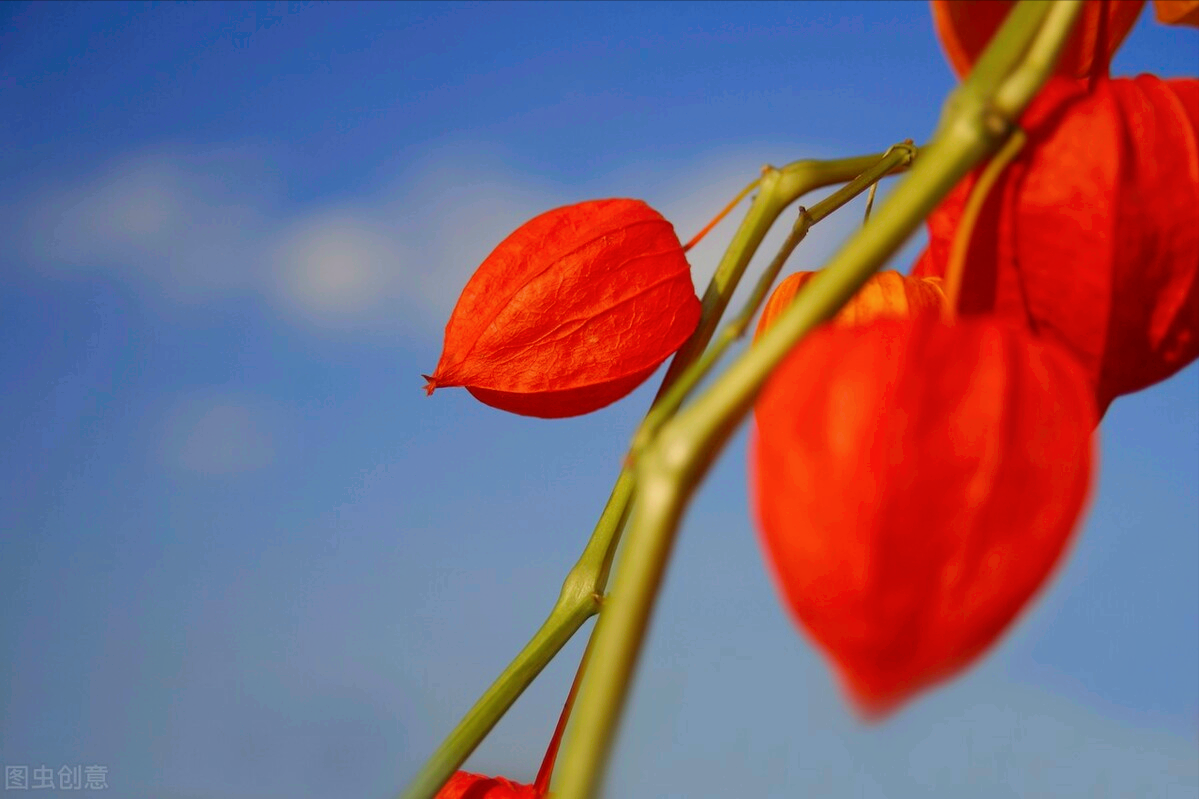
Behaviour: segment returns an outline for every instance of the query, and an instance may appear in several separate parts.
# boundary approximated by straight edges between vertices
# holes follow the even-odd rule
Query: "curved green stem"
[[[672,417],[688,396],[710,371],[731,345],[744,335],[757,311],[766,297],[785,263],[813,225],[826,218],[868,188],[872,191],[883,177],[908,167],[918,151],[910,140],[893,146],[873,165],[847,184],[809,209],[801,208],[797,219],[779,251],[759,279],[741,312],[718,333],[713,343],[670,386],[651,408],[636,434],[631,450],[634,456],[645,447],[665,421]]]
[[[589,799],[596,794],[678,524],[690,495],[750,408],[767,377],[801,337],[836,312],[903,243],[945,194],[976,164],[1002,143],[1015,119],[1051,71],[1053,60],[1042,55],[1059,51],[1080,9],[1080,0],[1066,0],[1034,14],[1029,0],[1022,0],[995,39],[1022,55],[990,77],[969,82],[946,104],[950,107],[935,139],[894,192],[870,220],[809,283],[769,330],[693,403],[667,422],[637,462],[638,496],[628,540],[620,558],[616,583],[593,634],[592,665],[586,676],[556,784],[558,799]],[[1003,59],[990,56],[993,44],[983,59],[989,66]],[[1006,105],[996,108],[997,97],[1003,97]]]
[[[826,161],[801,160],[779,169],[764,167],[757,194],[746,216],[726,251],[702,299],[702,316],[696,330],[675,356],[662,383],[667,387],[707,347],[741,277],[773,223],[786,207],[808,192],[851,180],[877,163],[882,154],[864,156]]]
[[[1023,146],[1027,138],[1022,129],[1017,126],[1004,145],[981,172],[963,208],[951,245],[943,283],[945,299],[942,311],[943,320],[950,321],[956,318],[968,251],[973,232],[984,205],[996,181]]]

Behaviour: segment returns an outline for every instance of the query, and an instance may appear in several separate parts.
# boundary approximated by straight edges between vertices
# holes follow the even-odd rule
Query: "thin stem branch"
[[[536,793],[543,796],[548,790],[557,755],[588,661],[591,648],[590,640],[582,655],[566,699],[540,767],[533,784]]]
[[[797,161],[782,168],[764,167],[759,183],[759,192],[724,255],[702,299],[701,320],[696,330],[675,356],[668,369],[662,385],[667,386],[707,347],[740,279],[762,240],[781,212],[789,205],[808,192],[851,180],[875,164],[882,155],[875,155],[826,161],[808,160]]]
[[[484,695],[485,703],[481,699],[451,733],[417,775],[403,796],[432,798],[501,717],[502,713],[493,712],[498,707],[508,708],[544,667],[594,611],[586,604],[560,601],[531,640],[504,670]]]
[[[909,140],[890,147],[880,160],[843,187],[808,209],[800,208],[799,215],[781,248],[759,279],[741,312],[723,328],[700,358],[689,366],[650,410],[635,436],[631,451],[633,457],[647,445],[664,422],[670,419],[694,389],[707,375],[731,345],[743,336],[789,257],[811,228],[869,188],[873,190],[881,179],[898,170],[906,169],[916,156],[917,150]]]
[[[995,183],[1006,167],[1016,156],[1026,140],[1023,130],[1017,127],[1002,148],[989,162],[972,188],[959,220],[952,243],[945,274],[944,291],[946,299],[941,316],[947,321],[956,318],[969,246],[981,211]]]
[[[743,189],[710,221],[682,247],[683,251],[687,252],[697,244],[745,198],[759,183],[759,179],[755,179]]]

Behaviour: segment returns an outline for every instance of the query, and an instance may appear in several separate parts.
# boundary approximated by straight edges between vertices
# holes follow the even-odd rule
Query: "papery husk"
[[[1115,398],[1163,381],[1199,356],[1199,80],[1142,77],[1104,80],[1089,89],[1077,82],[1056,78],[1047,85],[1024,116],[1029,141],[992,189],[969,239],[958,311],[965,315],[994,313],[1024,321],[1034,333],[1069,347],[1089,375],[1102,413]],[[962,211],[976,175],[971,175],[954,189],[928,219],[929,245],[912,272],[921,276],[943,276]]]
[[[927,316],[818,329],[791,352],[767,383],[756,404],[750,463],[750,486],[766,558],[787,607],[832,660],[853,703],[866,718],[882,717],[927,687],[958,674],[992,646],[1049,578],[1077,529],[1091,484],[1095,407],[1084,373],[1067,351],[1016,326],[993,318],[963,319],[949,326]]]
[[[546,418],[573,416],[595,411],[630,393],[684,342],[697,326],[701,311],[683,249],[670,223],[641,200],[609,198],[551,210],[525,223],[498,245],[469,280],[447,324],[442,354],[434,374],[426,376],[428,394],[440,387],[463,386],[484,403],[513,413]]]
[[[1144,0],[1087,0],[1054,70],[1057,75],[1080,78],[1098,74],[1106,75],[1111,58],[1137,21],[1144,5]],[[958,78],[964,78],[1016,3],[1015,0],[930,0],[935,30],[951,66]]]
[[[861,324],[881,318],[907,318],[919,314],[939,315],[943,309],[945,298],[939,277],[910,277],[894,271],[882,271],[872,276],[831,321],[832,324],[845,325]],[[755,333],[755,341],[786,310],[802,288],[817,272],[798,272],[787,276],[773,291],[763,308]]]

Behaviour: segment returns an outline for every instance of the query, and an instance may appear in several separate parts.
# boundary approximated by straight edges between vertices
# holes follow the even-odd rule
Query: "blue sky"
[[[592,198],[629,195],[650,201],[688,237],[765,163],[866,153],[930,134],[953,78],[936,45],[925,3],[62,3],[0,5],[0,221],[5,292],[0,293],[0,532],[0,757],[7,766],[106,765],[110,796],[139,799],[391,797],[541,621],[594,522],[652,386],[588,418],[549,421],[506,416],[453,389],[425,398],[420,375],[436,365],[443,325],[467,276],[506,234],[540,210]],[[767,578],[746,504],[743,430],[714,469],[684,523],[610,774],[611,797],[1199,797],[1199,370],[1194,365],[1160,386],[1116,402],[1101,429],[1100,477],[1088,519],[1063,570],[985,662],[878,727],[862,727],[846,708],[821,660],[788,620]],[[472,769],[531,780],[581,651],[581,637],[539,679],[469,762]],[[1116,73],[1197,74],[1196,31],[1162,28],[1146,14],[1115,61]],[[791,266],[814,269],[860,220],[861,204],[817,227]],[[711,274],[729,226],[691,252],[697,283]],[[906,270],[918,240],[895,259]]]

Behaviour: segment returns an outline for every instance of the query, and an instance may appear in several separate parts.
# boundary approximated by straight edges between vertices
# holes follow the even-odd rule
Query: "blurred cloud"
[[[299,212],[289,209],[279,188],[266,179],[262,162],[232,149],[213,153],[152,151],[119,159],[72,183],[43,187],[24,202],[26,217],[15,232],[29,266],[46,276],[61,278],[96,272],[110,274],[170,303],[216,303],[222,296],[258,294],[292,321],[319,327],[386,327],[417,337],[438,335],[468,277],[496,246],[521,223],[548,209],[597,197],[636,194],[638,185],[657,189],[647,199],[673,222],[681,239],[689,238],[758,172],[760,151],[714,153],[675,176],[656,167],[652,181],[632,174],[607,176],[588,197],[512,169],[464,144],[442,148],[391,185]],[[789,268],[815,268],[857,224],[856,214],[846,211],[814,229]],[[703,291],[736,224],[736,213],[691,252],[697,291]],[[760,263],[778,248],[786,232],[783,223],[766,239]],[[762,151],[806,152],[791,145]]]
[[[145,281],[173,300],[190,301],[206,299],[216,292],[245,288],[254,271],[264,224],[261,199],[251,188],[230,180],[241,160],[147,152],[121,159],[76,183],[45,187],[26,202],[28,216],[20,231],[31,266],[44,274],[60,276],[104,270],[127,280]]]
[[[1111,721],[1089,708],[1032,687],[1010,684],[997,686],[995,703],[981,703],[935,718],[922,719],[926,733],[913,739],[905,762],[913,781],[922,787],[960,795],[981,784],[1009,786],[1016,796],[1057,797],[1145,796],[1172,797],[1193,796],[1199,780],[1199,756],[1191,739]]]
[[[167,413],[164,433],[165,455],[169,463],[184,470],[209,475],[222,475],[257,470],[271,465],[275,459],[274,436],[270,432],[269,411],[260,401],[238,395],[203,392],[180,399]]]
[[[326,320],[331,317],[361,315],[394,290],[389,284],[404,273],[406,265],[410,260],[394,237],[370,222],[365,214],[331,210],[300,221],[278,235],[274,249],[271,287],[275,295],[293,312],[314,320]]]
[[[264,164],[240,153],[212,154],[154,151],[118,159],[73,182],[44,185],[12,204],[19,212],[8,221],[9,233],[28,267],[52,279],[103,273],[136,286],[148,295],[174,303],[197,304],[219,301],[220,296],[259,294],[294,321],[319,326],[395,326],[414,336],[439,332],[466,280],[494,245],[528,217],[561,203],[525,186],[534,181],[469,162],[462,152],[452,151],[416,170],[415,177],[394,186],[298,212],[289,208],[280,190],[264,178]]]
[[[504,168],[488,159],[471,160],[470,148],[446,148],[424,163],[397,195],[394,205],[397,216],[421,257],[409,265],[408,276],[421,311],[440,332],[468,278],[498,244],[524,222],[549,209],[593,198],[567,195],[565,189],[548,187],[542,178]]]

